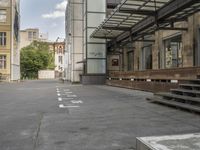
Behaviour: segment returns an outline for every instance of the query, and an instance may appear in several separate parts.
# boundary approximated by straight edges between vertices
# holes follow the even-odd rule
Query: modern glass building
[[[74,16],[78,13],[81,16],[78,10],[82,12],[81,23],[78,23],[80,27],[71,21],[68,21],[67,29],[69,28],[74,29],[79,33],[81,38],[76,46],[81,46],[78,48],[70,47],[69,50],[75,50],[79,49],[81,55],[77,61],[73,62],[70,61],[75,59],[68,59],[72,66],[79,66],[80,70],[76,76],[78,82],[80,73],[88,80],[103,80],[103,76],[107,78],[106,83],[110,85],[150,91],[167,91],[172,88],[177,86],[182,80],[195,79],[199,78],[200,74],[200,43],[199,28],[200,24],[199,1],[187,0],[188,1],[174,0],[152,0],[148,1],[138,0],[124,0],[120,1],[110,0],[89,0],[83,1],[71,0],[72,3],[77,3],[72,6],[77,6],[81,1],[80,8],[75,9]],[[69,4],[68,6],[68,12],[73,12]],[[73,36],[73,32],[67,32],[67,35]],[[69,55],[73,55],[75,53],[69,53]],[[71,41],[72,45],[76,42]],[[74,75],[71,76],[73,79]]]
[[[91,39],[90,36],[94,31],[99,24],[106,18],[108,10],[114,8],[119,2],[115,0],[110,1],[102,0],[69,0],[68,5],[66,11],[66,36],[67,42],[66,51],[68,56],[66,73],[67,79],[73,82],[80,82],[80,80],[85,83],[105,83],[106,75],[106,39]]]

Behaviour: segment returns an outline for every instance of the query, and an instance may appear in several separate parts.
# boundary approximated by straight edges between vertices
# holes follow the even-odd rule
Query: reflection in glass
[[[127,67],[128,71],[133,71],[134,58],[134,54],[133,51],[127,53],[128,57],[127,55],[127,60],[128,62],[127,61],[128,69]]]
[[[142,52],[142,63],[141,61],[142,65],[141,67],[143,67],[140,69],[144,70],[148,69],[152,69],[152,45],[148,45],[148,46],[143,47]]]
[[[166,68],[171,68],[182,67],[182,38],[181,36],[178,36],[174,37],[170,39],[168,39],[164,41],[165,51],[165,62]]]

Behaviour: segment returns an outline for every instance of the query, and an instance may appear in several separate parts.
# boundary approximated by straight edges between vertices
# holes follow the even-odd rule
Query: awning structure
[[[170,1],[171,0],[156,0],[156,3],[154,2],[155,0],[123,0],[114,10],[110,16],[98,27],[92,35],[91,37],[96,38],[106,38],[111,39],[109,38],[114,38],[119,35],[125,31],[130,31],[132,26],[136,24],[142,20],[150,15],[155,15],[155,11],[157,10]]]
[[[87,63],[87,60],[85,59],[81,60],[83,61],[78,61],[77,64],[81,64],[84,63],[82,64]]]
[[[122,0],[122,2],[116,7],[108,18],[104,20],[104,22],[97,27],[95,31],[91,34],[91,38],[92,38],[115,39],[111,41],[117,42],[126,41],[131,39],[133,41],[138,39],[145,35],[151,34],[157,30],[188,30],[185,28],[178,28],[174,27],[174,23],[180,21],[186,20],[188,16],[193,14],[198,11],[200,11],[200,0]]]

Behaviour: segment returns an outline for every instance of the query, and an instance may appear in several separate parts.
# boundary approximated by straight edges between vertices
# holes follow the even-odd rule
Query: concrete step
[[[200,98],[188,96],[183,95],[179,95],[171,93],[156,93],[158,94],[154,94],[158,96],[170,98],[176,100],[176,99],[180,99],[185,101],[188,102],[188,101],[200,103]]]
[[[155,103],[165,104],[166,105],[179,108],[187,110],[194,111],[200,113],[200,107],[199,107],[192,105],[184,103],[178,102],[171,100],[167,100],[162,98],[158,96],[156,96],[152,98],[151,101]]]
[[[189,80],[185,80],[189,83],[194,84],[200,84],[200,79],[193,79]]]
[[[196,88],[200,88],[200,84],[181,84],[178,86],[183,87],[187,87]]]
[[[192,90],[200,91],[200,84],[179,84],[179,88],[181,89]]]
[[[200,91],[198,90],[193,90],[179,89],[171,89],[170,91],[173,93],[177,93],[175,94],[179,93],[184,94],[182,95],[187,94],[200,95]]]

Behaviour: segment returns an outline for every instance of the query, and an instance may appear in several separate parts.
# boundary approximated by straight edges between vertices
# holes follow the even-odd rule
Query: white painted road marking
[[[75,98],[63,98],[61,99],[68,100],[73,100]]]
[[[76,104],[82,104],[84,102],[80,100],[72,100],[71,103]]]
[[[62,97],[61,99],[59,96],[58,101],[62,101]]]
[[[72,94],[74,92],[64,92],[67,94]]]
[[[61,96],[60,92],[59,94],[58,92],[57,96]]]
[[[64,106],[62,103],[61,105],[60,103],[59,108],[79,108],[81,106]]]
[[[77,95],[67,95],[67,97],[77,97]]]
[[[64,89],[64,91],[71,91],[68,89]]]

